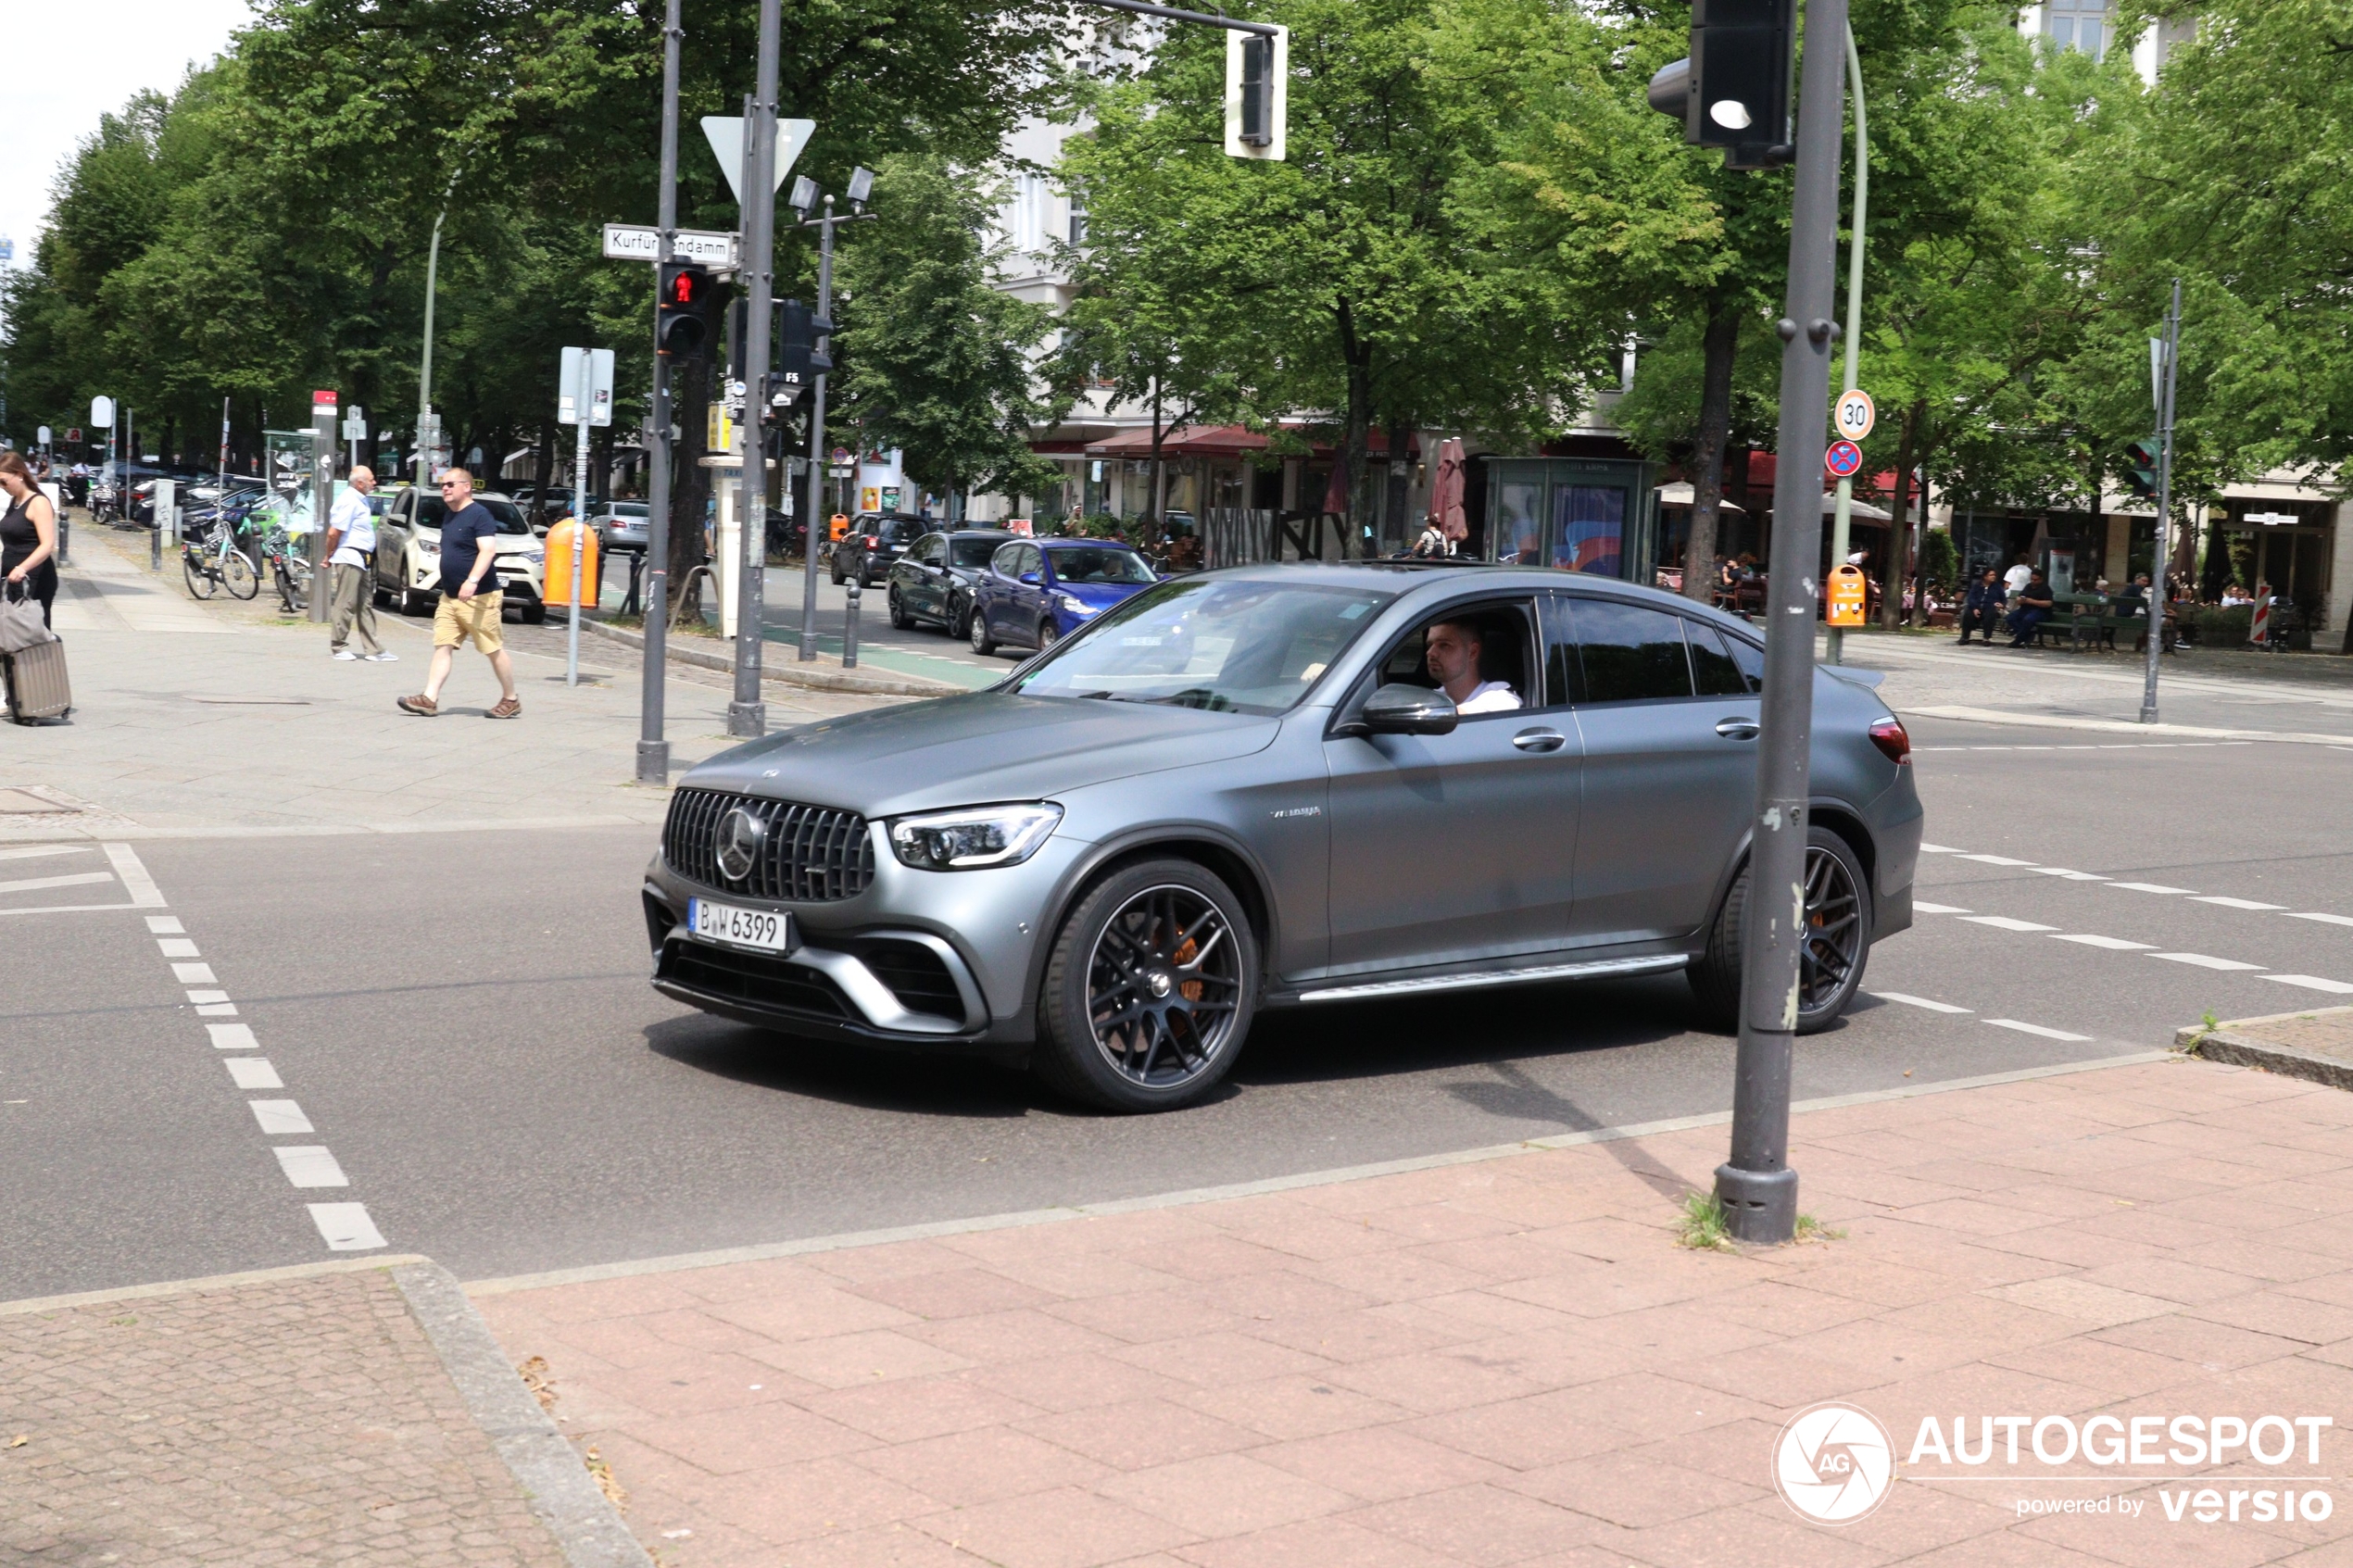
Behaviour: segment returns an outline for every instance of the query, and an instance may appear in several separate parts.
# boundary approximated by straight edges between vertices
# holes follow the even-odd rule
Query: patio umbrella
[[[1447,540],[1457,543],[1468,537],[1464,504],[1466,454],[1460,438],[1447,438],[1441,443],[1437,473],[1433,483],[1427,514],[1429,521],[1437,524]]]

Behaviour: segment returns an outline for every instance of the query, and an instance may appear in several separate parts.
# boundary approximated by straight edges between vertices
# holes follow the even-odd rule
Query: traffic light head
[[[1653,107],[1684,120],[1687,143],[1724,148],[1727,168],[1758,169],[1790,161],[1794,155],[1790,126],[1794,57],[1795,0],[1693,0],[1689,57],[1660,69],[1649,83],[1648,99]]]
[[[1288,29],[1277,28],[1272,34],[1227,31],[1225,140],[1227,156],[1281,162],[1286,155]]]
[[[807,303],[794,297],[778,301],[777,318],[779,345],[775,374],[778,393],[794,399],[812,385],[815,339],[812,310]]]
[[[2158,458],[2152,442],[2133,442],[2125,449],[2123,476],[2132,494],[2141,499],[2155,499],[2159,490]]]
[[[658,268],[657,346],[664,354],[690,352],[702,346],[709,333],[704,310],[714,280],[707,270],[692,263],[672,262]]]

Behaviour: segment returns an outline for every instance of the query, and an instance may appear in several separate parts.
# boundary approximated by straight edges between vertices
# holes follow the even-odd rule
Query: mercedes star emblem
[[[730,882],[742,882],[749,876],[755,865],[765,831],[765,822],[747,808],[739,806],[729,810],[720,822],[717,836],[716,857],[720,871]]]

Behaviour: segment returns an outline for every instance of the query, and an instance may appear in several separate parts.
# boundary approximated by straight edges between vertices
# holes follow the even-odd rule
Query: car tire
[[[843,585],[845,579],[840,553],[837,551],[832,558],[829,570],[832,584],[837,586]]]
[[[983,657],[992,656],[997,650],[997,643],[989,632],[986,618],[979,613],[976,607],[968,607],[964,612],[966,626],[966,638],[973,654]]]
[[[532,603],[522,608],[521,618],[523,623],[535,625],[544,623],[547,614],[547,606],[543,603]]]
[[[1042,1083],[1067,1098],[1106,1110],[1132,1113],[1171,1110],[1200,1102],[1227,1076],[1247,1040],[1260,979],[1258,949],[1240,898],[1220,877],[1194,861],[1161,858],[1129,865],[1088,888],[1065,918],[1049,957],[1039,1001],[1040,1039],[1031,1065]],[[1130,1010],[1132,1020],[1104,1026]]]
[[[950,604],[948,624],[950,636],[964,641],[970,637],[974,617],[970,601],[960,598],[951,598]]]
[[[404,583],[397,596],[397,609],[402,616],[418,617],[429,613],[432,608],[432,600],[421,591]]]
[[[1051,648],[1060,640],[1061,634],[1058,625],[1052,618],[1047,617],[1040,620],[1036,637],[1036,646],[1039,652]]]
[[[1795,1027],[1798,1035],[1817,1034],[1835,1022],[1858,990],[1869,953],[1873,904],[1869,881],[1851,845],[1828,828],[1810,828],[1806,854],[1808,937],[1800,977],[1802,1001]],[[1751,890],[1751,869],[1744,864],[1727,894],[1712,925],[1706,949],[1685,971],[1704,1022],[1718,1029],[1735,1033],[1739,1027],[1743,936]]]
[[[889,625],[895,630],[904,631],[910,629],[912,622],[905,608],[899,589],[894,585],[889,588],[887,598],[887,610]]]
[[[380,608],[389,608],[393,601],[391,592],[384,588],[380,580],[371,580],[371,596],[373,604]]]

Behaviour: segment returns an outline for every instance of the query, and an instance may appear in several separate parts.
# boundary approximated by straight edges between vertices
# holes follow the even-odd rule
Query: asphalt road
[[[984,658],[973,653],[966,643],[926,622],[898,631],[888,623],[887,585],[878,585],[862,593],[858,634],[862,665],[874,671],[913,675],[973,688],[993,684],[1028,655],[1025,650],[1009,650]],[[799,567],[770,568],[764,580],[764,633],[773,643],[797,648],[807,589]],[[815,626],[819,646],[826,654],[838,656],[844,647],[848,600],[847,584],[836,586],[821,565]],[[769,658],[781,657],[773,647]]]
[[[643,829],[146,841],[136,855],[170,909],[21,910],[122,899],[120,886],[19,885],[106,871],[101,851],[1,852],[0,947],[10,980],[0,1014],[0,1299],[308,1261],[323,1254],[308,1202],[359,1202],[392,1248],[430,1253],[470,1279],[1202,1186],[1718,1110],[1729,1104],[1731,1041],[1692,1029],[1680,978],[1552,987],[1266,1017],[1221,1098],[1177,1116],[1125,1120],[1070,1111],[1001,1070],[808,1047],[687,1012],[649,991],[635,886],[653,835]],[[1931,841],[1920,897],[1943,909],[1873,954],[1865,1005],[1799,1049],[1800,1096],[1898,1086],[2162,1047],[2179,1023],[2329,1004],[2353,986],[2353,832],[2337,810],[2353,757],[2319,745],[2168,745],[1929,721],[1915,727]],[[161,941],[187,941],[255,1037],[250,1050],[213,1048]],[[349,1185],[293,1192],[271,1146],[324,1148]],[[290,1100],[310,1135],[265,1131],[254,1099]],[[240,1090],[225,1062],[258,1053],[283,1088]]]

